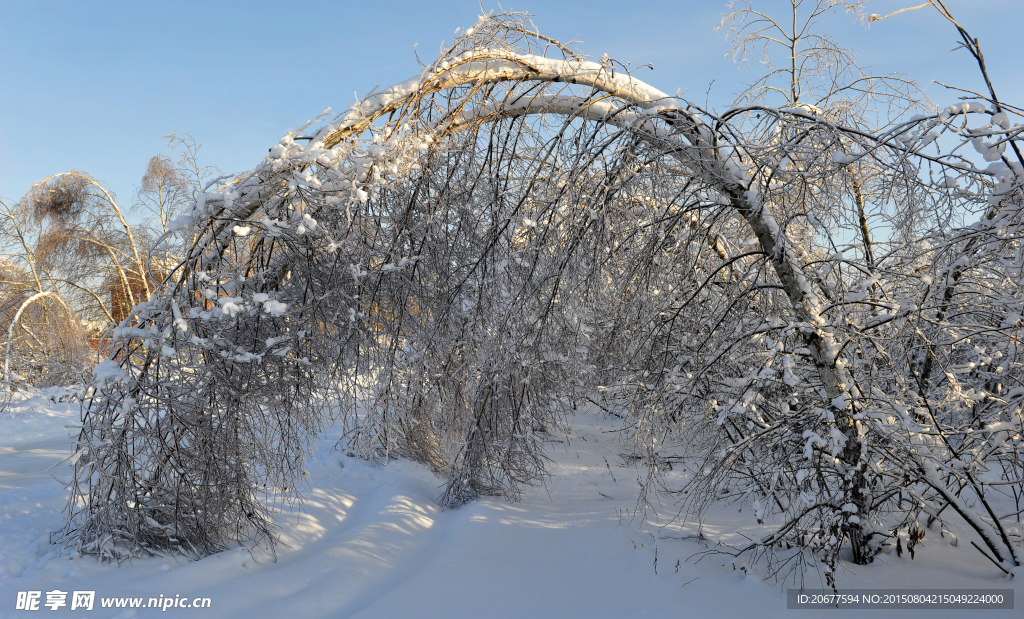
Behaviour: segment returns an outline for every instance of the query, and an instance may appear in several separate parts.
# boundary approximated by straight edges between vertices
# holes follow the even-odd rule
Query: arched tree
[[[118,329],[116,356],[98,368],[77,446],[64,543],[111,559],[157,549],[207,554],[243,538],[273,541],[272,506],[299,498],[305,446],[339,406],[347,441],[366,458],[409,457],[447,477],[441,502],[453,507],[482,494],[515,497],[544,474],[544,434],[600,381],[625,395],[635,444],[650,465],[649,482],[661,482],[659,463],[678,461],[693,474],[683,491],[694,518],[722,496],[754,503],[756,519],[777,522],[775,532],[742,550],[766,557],[774,570],[818,557],[833,569],[846,539],[857,562],[870,561],[879,541],[951,506],[979,532],[991,559],[1004,570],[1019,564],[1018,551],[987,502],[985,485],[963,483],[1002,468],[1002,484],[1020,484],[1020,429],[1017,352],[1019,281],[1020,171],[979,169],[957,155],[925,151],[937,134],[965,141],[977,135],[952,117],[975,115],[1006,136],[999,113],[973,103],[868,131],[807,108],[744,105],[718,115],[653,89],[611,59],[592,63],[537,31],[523,15],[485,15],[412,80],[369,95],[342,115],[308,124],[284,137],[255,170],[198,196],[187,233],[196,238],[171,282],[133,310],[137,326]],[[851,196],[847,167],[855,163],[875,170],[871,190],[884,198],[893,235],[883,254],[845,253],[859,223],[818,218]],[[908,364],[926,327],[938,330],[949,380],[918,390]],[[937,312],[932,281],[959,268],[957,312]],[[978,248],[965,263],[958,258],[969,243]]]

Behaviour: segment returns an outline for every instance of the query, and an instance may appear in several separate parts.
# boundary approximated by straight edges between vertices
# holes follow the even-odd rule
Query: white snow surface
[[[39,608],[40,617],[104,617],[169,616],[273,618],[369,617],[825,617],[827,610],[786,610],[785,585],[763,577],[762,566],[745,573],[746,562],[723,554],[694,557],[705,547],[675,538],[696,532],[694,528],[634,515],[638,476],[646,473],[619,457],[628,448],[615,440],[619,419],[583,409],[571,420],[572,430],[550,444],[551,476],[546,485],[529,489],[520,504],[487,497],[456,510],[440,511],[436,505],[443,481],[418,465],[400,460],[379,469],[333,449],[336,435],[328,430],[314,452],[304,509],[278,514],[282,542],[276,561],[264,549],[235,548],[195,562],[179,557],[141,558],[119,566],[65,555],[49,539],[60,529],[66,494],[59,480],[65,476],[80,406],[42,397],[17,399],[0,418],[0,617],[36,616],[15,609],[17,591],[53,591],[96,590],[94,611],[75,610]],[[1013,589],[1021,599],[1021,579],[1006,579],[970,545],[972,534],[962,526],[957,548],[930,529],[914,560],[888,550],[867,567],[846,563],[838,575],[839,587]],[[742,544],[738,529],[753,537],[754,510],[723,506],[705,520],[704,533],[712,542]],[[211,597],[210,609],[100,609],[100,597],[154,596]],[[928,617],[1019,617],[1020,610],[928,611]],[[904,617],[908,611],[874,610],[871,618]],[[823,588],[816,573],[807,574],[807,588]],[[662,503],[662,514],[675,513],[671,503]]]

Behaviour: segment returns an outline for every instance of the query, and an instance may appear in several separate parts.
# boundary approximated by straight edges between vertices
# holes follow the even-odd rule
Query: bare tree
[[[155,220],[156,230],[160,233],[166,232],[171,221],[186,213],[194,197],[193,187],[180,169],[165,155],[156,155],[150,159],[136,195],[135,209],[147,211]]]
[[[74,276],[64,278],[62,282],[97,302],[96,310],[114,318],[95,292],[102,287],[97,283],[99,277],[115,300],[120,296],[129,307],[140,301],[148,301],[151,287],[150,278],[145,275],[145,244],[127,220],[127,216],[110,190],[86,174],[72,171],[51,176],[36,184],[22,200],[37,221],[47,226],[44,236],[48,241],[49,254],[56,260],[63,260],[65,270],[74,271]]]
[[[23,202],[12,207],[0,201],[0,279],[0,315],[5,326],[3,377],[3,398],[9,397],[12,391],[28,385],[43,386],[81,382],[88,367],[88,351],[81,324],[64,295],[65,287],[59,271],[51,258],[53,240],[34,219]]]
[[[148,300],[151,290],[180,259],[183,247],[154,246],[154,239],[164,237],[202,189],[198,184],[220,170],[198,164],[198,144],[189,134],[167,136],[169,151],[180,158],[176,164],[166,155],[151,158],[132,209],[149,217],[135,224],[110,190],[87,174],[72,171],[47,177],[12,207],[0,201],[0,240],[5,261],[2,302],[8,335],[5,360],[5,386],[15,377],[36,384],[78,381],[90,366],[86,336],[97,343],[108,326],[126,319],[133,305]]]

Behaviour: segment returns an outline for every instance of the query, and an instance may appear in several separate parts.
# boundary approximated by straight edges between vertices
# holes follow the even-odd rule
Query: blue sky
[[[425,62],[433,58],[442,40],[451,40],[455,27],[472,25],[481,9],[478,0],[339,2],[308,0],[301,2],[90,2],[0,0],[0,199],[15,200],[46,175],[70,169],[85,171],[109,183],[125,204],[129,203],[149,158],[166,150],[161,137],[171,132],[189,132],[202,144],[202,161],[232,172],[253,167],[283,134],[328,107],[340,111],[372,88],[404,80],[418,72],[413,45]],[[725,55],[728,47],[724,31],[713,31],[727,5],[721,0],[545,2],[505,0],[505,9],[531,12],[543,33],[561,40],[580,38],[579,50],[596,58],[604,53],[624,62],[655,65],[641,77],[666,92],[686,91],[684,97],[723,110],[758,69],[737,68]],[[978,90],[984,86],[967,52],[948,53],[955,45],[955,30],[930,9],[910,12],[865,29],[848,16],[834,15],[821,25],[878,72],[903,72],[925,84],[929,96],[945,106],[957,96],[929,82],[934,79]],[[974,36],[980,38],[1000,98],[1024,106],[1019,40],[1024,13],[1023,0],[947,0],[947,5]],[[872,0],[867,11],[884,14],[924,0]],[[789,4],[783,0],[757,2],[768,10]],[[483,2],[485,10],[498,9],[496,2]]]

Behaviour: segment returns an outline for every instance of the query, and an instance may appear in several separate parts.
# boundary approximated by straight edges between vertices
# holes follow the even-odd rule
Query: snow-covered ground
[[[95,590],[97,598],[92,611],[41,608],[45,616],[124,617],[160,615],[161,610],[100,608],[101,597],[209,597],[210,609],[168,609],[164,616],[259,617],[803,617],[825,616],[826,610],[786,610],[786,596],[779,583],[739,569],[742,565],[726,555],[693,556],[706,548],[677,538],[693,531],[634,517],[638,470],[622,461],[614,433],[618,420],[583,410],[572,419],[572,431],[551,445],[552,475],[546,486],[531,488],[519,505],[488,498],[445,513],[435,506],[441,480],[420,467],[402,460],[378,469],[332,450],[335,436],[329,431],[318,444],[304,510],[279,515],[283,543],[275,561],[263,550],[233,549],[199,561],[153,557],[118,566],[62,556],[50,533],[60,529],[63,505],[62,466],[47,471],[70,454],[70,426],[78,421],[78,404],[55,403],[42,397],[20,401],[0,417],[0,617],[35,616],[15,608],[18,591],[51,591]],[[1021,600],[1021,579],[1008,580],[969,545],[970,532],[960,529],[956,548],[931,530],[913,560],[885,552],[870,566],[847,565],[839,577],[840,587],[1013,589]],[[739,528],[749,526],[752,515],[725,506],[705,523],[704,532],[713,542],[740,543]],[[1019,617],[1020,610],[930,611],[928,617]],[[904,617],[908,611],[874,610],[870,617]],[[809,574],[806,587],[821,588],[817,574]]]

